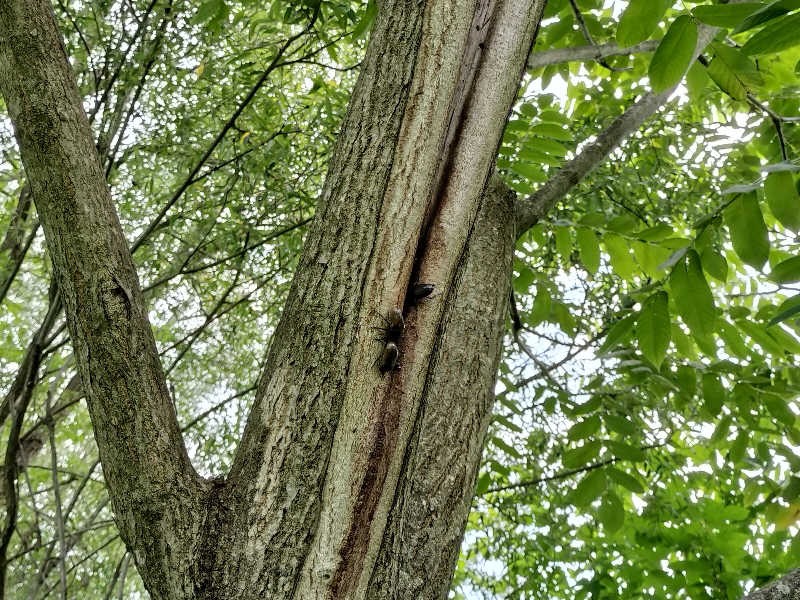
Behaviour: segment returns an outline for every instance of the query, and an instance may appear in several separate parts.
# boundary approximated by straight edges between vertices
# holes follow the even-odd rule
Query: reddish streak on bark
[[[353,507],[351,525],[339,552],[341,561],[333,575],[329,590],[329,599],[348,597],[356,588],[369,544],[371,525],[381,497],[392,457],[397,453],[399,424],[402,403],[408,399],[402,373],[390,374],[391,381],[385,393],[379,395],[371,416],[366,446],[369,450],[363,475]],[[480,65],[484,43],[490,30],[496,4],[494,0],[481,0],[477,6],[464,51],[458,82],[451,99],[449,124],[442,146],[440,164],[436,177],[433,197],[429,200],[415,259],[415,263],[425,255],[425,245],[429,243],[428,228],[441,208],[441,199],[448,182],[453,160],[453,153],[461,133],[465,109],[472,93],[474,81]],[[412,320],[407,321],[401,347],[401,356],[413,356],[413,342],[416,337]],[[438,260],[445,258],[440,252],[428,254]],[[410,281],[415,280],[419,264],[415,264]]]

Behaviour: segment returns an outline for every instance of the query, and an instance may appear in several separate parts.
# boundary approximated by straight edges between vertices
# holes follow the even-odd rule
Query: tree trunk
[[[152,598],[440,598],[446,595],[470,503],[489,410],[502,333],[514,235],[512,197],[499,183],[487,185],[500,137],[541,17],[544,0],[473,0],[383,1],[285,310],[273,338],[252,410],[229,476],[207,481],[197,476],[186,454],[158,359],[134,267],[115,212],[50,6],[42,0],[0,0],[0,88],[8,105],[53,263],[119,529]],[[391,309],[402,309],[406,327],[389,334],[399,349],[398,366],[378,364],[386,343],[380,330]],[[407,295],[416,281],[435,285],[434,294],[416,304]]]

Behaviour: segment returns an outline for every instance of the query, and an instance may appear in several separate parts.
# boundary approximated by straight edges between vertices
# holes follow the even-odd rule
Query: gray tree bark
[[[90,131],[49,4],[43,0],[0,0],[0,89],[8,105],[65,306],[68,325],[119,529],[152,598],[440,598],[446,595],[470,503],[481,445],[486,431],[502,331],[514,236],[511,198],[498,183],[486,189],[500,137],[541,17],[544,0],[382,2],[327,180],[282,319],[274,334],[251,415],[229,476],[207,481],[197,475],[187,457],[157,355],[135,270],[110,197]],[[382,373],[375,363],[383,348],[374,331],[393,307],[405,311],[405,329],[398,339],[400,368]],[[417,280],[435,284],[436,294],[415,306],[406,299],[408,289]]]

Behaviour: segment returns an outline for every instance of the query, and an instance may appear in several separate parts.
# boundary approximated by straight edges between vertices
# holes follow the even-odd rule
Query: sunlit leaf
[[[659,369],[669,347],[671,327],[668,306],[668,297],[665,292],[659,291],[648,298],[644,303],[638,319],[637,332],[640,349],[645,358]]]
[[[746,18],[759,9],[762,5],[756,2],[744,2],[746,3],[734,4],[703,5],[692,8],[692,15],[699,21],[713,26],[730,28],[738,26]]]
[[[630,0],[620,19],[616,36],[618,44],[622,47],[628,47],[647,39],[655,30],[658,24],[671,4],[671,0]]]
[[[671,25],[652,58],[649,69],[649,74],[652,88],[656,92],[660,92],[678,84],[689,67],[697,42],[697,26],[690,16],[681,14]]]
[[[607,483],[605,472],[601,469],[597,469],[589,472],[579,483],[571,495],[573,503],[579,506],[587,506],[600,496],[605,491]]]
[[[607,492],[604,496],[597,513],[598,518],[607,532],[611,534],[619,530],[624,523],[625,512],[621,500],[612,492]]]
[[[797,34],[800,27],[800,12],[781,17],[775,20],[748,40],[741,50],[746,54],[753,55],[774,53],[800,44],[800,38]]]
[[[753,192],[741,196],[734,200],[724,212],[725,221],[730,231],[732,244],[738,256],[747,264],[757,269],[761,269],[768,259],[770,246],[766,227],[757,198]]]
[[[670,285],[678,312],[695,337],[700,343],[708,343],[716,329],[716,309],[711,291],[701,269],[699,256],[694,250],[690,250],[687,254],[686,260],[678,264],[673,268],[670,278]]]
[[[794,183],[794,179],[791,173],[787,171],[771,172],[767,177],[764,184],[764,191],[767,202],[772,212],[782,225],[794,231],[800,231],[800,197]]]

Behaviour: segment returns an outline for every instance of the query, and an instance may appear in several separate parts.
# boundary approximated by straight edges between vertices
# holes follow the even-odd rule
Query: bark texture
[[[109,490],[120,532],[155,598],[183,598],[193,588],[188,558],[197,540],[204,485],[189,462],[165,383],[131,257],[118,220],[51,7],[45,0],[0,0],[0,88],[8,107],[53,264]]]
[[[800,600],[800,569],[795,569],[780,579],[752,592],[741,600]]]
[[[513,217],[514,194],[497,178],[493,178],[483,200],[464,260],[460,266],[443,317],[441,342],[432,363],[421,408],[416,420],[366,598],[385,600],[400,598],[445,598],[458,554],[474,490],[474,484],[492,406],[494,380],[501,352],[515,236]]]

